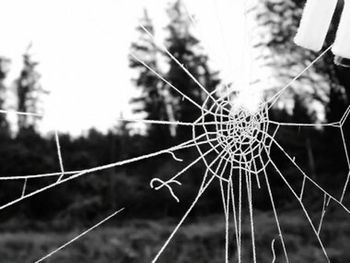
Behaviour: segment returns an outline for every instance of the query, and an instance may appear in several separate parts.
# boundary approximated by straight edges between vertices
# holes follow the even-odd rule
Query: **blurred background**
[[[293,44],[305,0],[272,0],[243,2],[227,1],[171,0],[163,2],[130,0],[78,1],[0,0],[0,31],[2,38],[0,45],[0,109],[7,112],[0,112],[0,177],[31,175],[60,171],[54,134],[57,128],[61,146],[63,162],[66,171],[77,171],[135,157],[169,147],[191,139],[191,128],[169,125],[153,125],[119,120],[123,118],[193,122],[202,113],[130,55],[134,54],[199,104],[204,102],[206,95],[196,84],[142,29],[141,24],[182,63],[209,92],[226,86],[238,93],[249,90],[249,96],[242,99],[245,104],[269,98],[288,83],[318,55]],[[181,201],[177,203],[166,189],[155,191],[148,186],[152,178],[168,179],[198,157],[196,148],[176,152],[183,162],[176,162],[170,154],[86,175],[46,191],[0,211],[0,262],[33,262],[122,206],[127,208],[117,217],[55,255],[45,262],[150,262],[197,194],[205,168],[200,162],[179,178],[183,186],[175,186],[174,190]],[[333,64],[333,55],[329,52],[287,89],[270,110],[270,119],[281,122],[318,123],[339,121],[350,103],[350,69]],[[281,127],[275,138],[311,178],[335,196],[340,197],[349,171],[345,153],[349,138],[348,120],[344,126],[344,142],[339,128]],[[224,262],[225,225],[219,184],[212,184],[158,262]],[[315,236],[297,201],[273,169],[267,168],[291,262],[326,262]],[[253,185],[253,199],[258,261],[272,262],[271,242],[278,234],[266,186],[262,182],[262,188]],[[349,215],[332,201],[328,208],[321,234],[332,262],[350,262],[350,253],[347,248],[350,226]],[[291,185],[297,189],[301,187],[303,176],[278,149],[273,147],[270,155]],[[303,201],[314,222],[319,221],[325,196],[312,184],[306,183]],[[21,196],[24,180],[0,180],[0,201],[3,205]],[[244,202],[243,253],[244,262],[252,262],[248,207]],[[32,192],[56,181],[57,177],[28,179],[26,192]],[[328,47],[333,42],[343,2],[340,1],[324,47]],[[278,262],[282,262],[283,251],[277,239],[275,246]],[[15,111],[39,113],[44,117],[16,115]],[[233,245],[230,256],[235,263],[236,252]],[[343,204],[350,204],[347,193]]]

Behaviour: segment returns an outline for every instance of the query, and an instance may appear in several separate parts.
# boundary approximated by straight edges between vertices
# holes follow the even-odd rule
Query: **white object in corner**
[[[294,40],[296,44],[305,48],[310,49],[317,52],[321,49],[325,40],[331,21],[337,5],[337,0],[307,0],[303,13],[298,32]],[[349,23],[350,15],[344,23]],[[346,39],[350,38],[349,34]],[[347,32],[349,32],[349,28],[347,28]],[[348,8],[348,12],[350,12],[349,7]],[[342,34],[340,37],[344,37]],[[348,45],[350,45],[348,41]]]
[[[345,58],[350,59],[350,2],[349,0],[345,0],[344,2],[344,6],[341,17],[339,26],[338,27],[335,41],[332,50],[335,55]]]

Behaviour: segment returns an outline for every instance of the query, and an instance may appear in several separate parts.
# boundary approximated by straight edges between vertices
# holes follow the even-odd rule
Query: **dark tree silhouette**
[[[168,36],[165,41],[166,46],[170,52],[201,84],[207,92],[212,92],[220,82],[216,72],[211,71],[208,64],[208,57],[201,48],[199,40],[194,37],[190,29],[191,22],[181,0],[176,0],[167,10],[170,21],[166,28],[168,32]],[[207,96],[206,92],[197,85],[192,78],[187,75],[184,71],[175,61],[168,58],[169,69],[166,75],[166,79],[181,91],[196,102],[197,104],[201,105]],[[172,90],[171,92],[174,102],[174,110],[177,121],[192,122],[199,117],[199,112],[192,103],[185,99],[178,93]],[[179,139],[189,139],[189,135],[187,130],[179,128],[178,133]]]
[[[130,67],[136,69],[137,69],[137,76],[134,80],[134,82],[141,92],[141,95],[131,101],[135,105],[134,112],[146,114],[145,119],[152,120],[157,120],[174,121],[173,107],[168,88],[163,82],[141,63],[130,56]],[[141,59],[149,66],[158,72],[160,71],[159,60],[160,51],[159,50],[140,25],[137,29],[140,35],[138,40],[131,45],[131,53]],[[148,128],[148,132],[152,142],[161,145],[168,144],[171,136],[175,136],[175,130],[173,126],[165,127],[167,126],[149,125]],[[140,22],[141,25],[145,28],[153,35],[155,35],[154,27],[146,9],[144,11],[144,15]]]
[[[131,57],[130,60],[130,67],[138,69],[138,74],[135,80],[136,85],[141,88],[141,96],[132,100],[133,103],[138,105],[135,112],[142,112],[146,113],[146,119],[193,122],[199,115],[199,112],[192,103],[183,98],[180,94],[173,90],[148,69],[143,64]],[[217,72],[213,72],[209,69],[208,62],[208,57],[201,48],[199,42],[190,32],[190,20],[184,9],[181,1],[176,1],[170,5],[167,11],[170,21],[166,28],[167,34],[164,45],[170,52],[201,84],[210,93],[220,82],[217,76]],[[155,45],[152,38],[144,31],[142,27],[138,27],[141,36],[137,42],[132,44],[131,52],[143,61],[149,66],[161,74],[173,85],[200,105],[203,102],[207,95],[184,71],[174,60],[170,59],[164,51]],[[159,127],[153,127],[153,124],[149,129],[149,135],[156,137],[156,143],[164,145],[164,138],[174,137],[178,140],[188,139],[190,135],[189,131],[185,129],[170,125],[169,128]],[[145,10],[141,25],[145,28],[153,35],[155,35],[154,25]]]
[[[256,7],[253,11],[258,22],[258,26],[260,33],[264,33],[264,38],[257,43],[256,47],[270,51],[270,56],[261,55],[260,59],[265,59],[267,65],[272,66],[275,73],[275,77],[282,81],[277,81],[278,85],[285,85],[290,80],[315,58],[320,54],[306,50],[295,45],[293,39],[296,34],[306,0],[280,0],[276,1],[268,0],[266,1],[259,1]],[[338,66],[333,63],[334,57],[331,52],[328,52],[291,87],[290,97],[293,98],[295,93],[304,93],[303,95],[308,97],[309,103],[316,100],[325,106],[326,119],[329,121],[338,121],[350,95],[350,91],[349,70]],[[339,1],[330,29],[323,47],[328,47],[333,43],[342,8],[343,2]],[[266,54],[264,51],[260,54]]]
[[[27,112],[38,113],[39,109],[39,104],[41,95],[47,93],[42,87],[39,81],[41,77],[36,68],[37,68],[38,62],[33,60],[29,52],[31,44],[23,56],[23,67],[18,78],[15,82],[17,91],[17,110],[21,112]],[[18,130],[29,128],[35,129],[38,119],[27,115],[18,115]]]
[[[3,82],[5,79],[7,75],[9,68],[10,61],[8,58],[4,57],[0,57],[0,109],[3,109],[6,97],[6,87]],[[0,113],[0,134],[8,134],[9,130],[9,126],[6,118],[6,114]]]

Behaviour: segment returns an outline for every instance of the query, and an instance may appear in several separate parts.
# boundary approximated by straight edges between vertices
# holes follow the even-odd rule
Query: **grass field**
[[[97,229],[54,255],[44,262],[59,263],[80,263],[84,262],[105,263],[117,263],[150,262],[159,248],[170,233],[175,223],[168,220],[160,221],[150,221],[134,220],[119,226],[113,226],[113,221],[107,226]],[[222,216],[212,216],[184,225],[177,234],[159,261],[165,263],[206,262],[211,263],[224,262],[224,222]],[[54,232],[2,232],[0,236],[0,263],[13,263],[34,262],[52,250],[58,247],[84,230],[80,229],[75,231],[58,233]],[[285,212],[281,218],[281,223],[287,248],[289,253],[290,262],[326,262],[318,243],[304,217],[300,214],[293,212]],[[322,237],[326,244],[328,253],[333,263],[350,262],[350,221],[340,215],[325,223],[322,233]],[[256,238],[258,262],[272,262],[271,241],[276,237],[275,249],[277,256],[276,262],[283,262],[281,246],[278,240],[278,235],[272,213],[264,213],[256,212],[255,217]],[[251,257],[250,230],[248,221],[245,220],[242,234],[244,242],[243,257],[243,262],[253,262]],[[236,251],[232,245],[231,258],[236,257]]]

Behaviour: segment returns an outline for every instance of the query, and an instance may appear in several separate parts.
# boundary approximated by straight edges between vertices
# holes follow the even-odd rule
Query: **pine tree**
[[[274,93],[276,89],[284,86],[308,65],[308,64],[320,54],[298,47],[294,42],[294,38],[296,34],[304,7],[305,0],[268,0],[266,1],[257,1],[255,8],[253,12],[257,21],[257,30],[256,34],[262,36],[255,45],[261,55],[258,59],[263,60],[266,67],[272,68],[275,81],[275,85],[269,87]],[[345,83],[339,76],[343,70],[340,70],[333,62],[333,55],[329,51],[311,68],[300,77],[285,94],[284,99],[292,101],[296,93],[308,97],[308,104],[316,103],[324,105],[326,117],[328,121],[336,121],[330,118],[334,116],[333,105],[344,104],[344,97],[341,97],[346,93],[350,93],[350,83]],[[339,5],[332,22],[324,47],[328,47],[333,43],[341,9]],[[340,96],[333,96],[337,94]]]
[[[192,122],[200,116],[200,111],[190,102],[183,98],[181,94],[171,88],[161,80],[141,63],[131,57],[129,65],[133,68],[138,69],[138,75],[135,81],[136,85],[141,88],[142,95],[131,102],[140,106],[135,111],[146,113],[146,119]],[[167,34],[164,45],[169,51],[202,85],[209,92],[213,91],[219,83],[217,72],[213,72],[209,69],[208,62],[208,57],[201,48],[198,40],[190,33],[190,19],[186,13],[181,1],[177,0],[171,4],[167,11],[168,15],[170,21],[166,28]],[[184,70],[161,49],[155,45],[152,38],[139,26],[140,37],[138,41],[132,44],[131,52],[160,74],[184,94],[189,97],[198,104],[201,105],[207,96],[206,92],[199,87],[187,74]],[[191,136],[191,132],[183,128],[169,125],[171,126],[168,128],[151,126],[148,131],[150,136],[154,135],[158,143],[161,143],[161,138],[176,137],[176,140],[182,140],[187,139]],[[155,33],[154,27],[146,11],[141,23],[153,36]]]
[[[141,94],[138,98],[133,98],[131,102],[135,105],[134,112],[146,114],[145,119],[152,120],[174,121],[173,108],[168,89],[160,79],[156,76],[146,67],[141,63],[132,57],[130,57],[130,67],[136,69],[138,74],[134,81],[135,85],[141,90]],[[140,35],[138,40],[131,45],[131,53],[140,59],[150,67],[160,73],[158,62],[159,50],[140,25],[137,29]],[[149,125],[147,129],[149,136],[151,137],[160,144],[165,143],[166,145],[171,136],[175,135],[174,127],[170,126],[169,127],[154,125]],[[154,27],[146,9],[144,10],[144,15],[140,22],[153,36],[155,33]]]
[[[6,97],[6,86],[4,85],[4,81],[7,75],[9,68],[10,61],[9,59],[4,57],[0,57],[0,109],[3,109]],[[9,131],[9,126],[6,117],[6,115],[2,113],[0,113],[0,133],[2,134],[6,133],[6,135]]]
[[[166,46],[170,52],[201,84],[209,93],[213,91],[219,83],[217,72],[213,72],[209,69],[208,62],[208,57],[202,50],[198,39],[193,36],[190,31],[190,19],[185,11],[181,0],[177,0],[172,4],[168,10],[168,14],[170,21],[167,27],[168,35],[165,41]],[[206,92],[202,89],[187,74],[175,61],[168,58],[169,69],[166,75],[167,80],[198,104],[201,105],[207,97]],[[200,113],[192,103],[185,99],[178,92],[171,90],[174,101],[174,110],[177,121],[192,122],[199,117]],[[189,134],[187,130],[183,130],[180,126],[178,129],[178,137],[180,140],[189,139]]]
[[[38,62],[34,61],[29,53],[31,44],[23,56],[23,67],[20,73],[19,78],[15,81],[17,90],[17,110],[21,112],[29,112],[38,113],[39,109],[39,105],[41,95],[47,92],[41,86],[39,81],[41,77],[36,68],[37,68]],[[18,130],[29,128],[35,129],[37,122],[37,118],[26,115],[19,115],[18,118]]]

